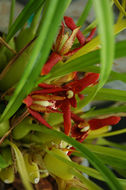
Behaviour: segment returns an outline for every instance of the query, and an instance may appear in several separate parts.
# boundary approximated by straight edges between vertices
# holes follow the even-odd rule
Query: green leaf
[[[77,26],[79,26],[83,25],[85,21],[92,6],[92,0],[88,0],[86,6],[85,6],[83,11],[80,17],[77,22]]]
[[[88,149],[94,153],[96,153],[98,157],[101,157],[102,161],[107,164],[111,166],[113,166],[121,168],[126,168],[126,152],[122,150],[111,148],[98,145],[87,144],[87,142],[85,145]]]
[[[126,129],[122,129],[120,130],[119,130],[112,132],[105,133],[91,136],[92,137],[88,136],[87,139],[93,139],[101,137],[107,137],[117,135],[126,133]]]
[[[9,29],[8,34],[6,38],[7,43],[16,33],[27,21],[32,14],[33,13],[34,13],[41,7],[44,2],[44,0],[36,0],[38,1],[33,0],[29,0],[29,1],[23,10],[16,19],[14,23],[13,24]]]
[[[61,64],[57,64],[53,70],[52,70],[50,78],[57,78],[59,76],[63,76],[70,73],[75,71],[89,71],[92,67],[92,66],[98,63],[100,62],[100,50],[96,50],[94,51],[89,53],[76,58],[72,60],[67,62],[66,64],[62,64],[62,69],[59,65]],[[123,57],[125,57],[126,55],[125,51],[126,47],[126,40],[122,40],[124,41],[117,42],[115,48],[115,59]],[[95,67],[95,72],[99,72],[99,68]],[[94,68],[91,70],[94,71]]]
[[[110,100],[115,101],[126,102],[126,91],[115,89],[102,88],[102,90],[101,88],[97,94],[94,99],[97,100]],[[86,88],[83,92],[85,95],[86,93],[86,95],[91,93],[91,91],[92,91],[97,87],[90,87]],[[79,102],[83,104],[83,101],[83,100]]]
[[[126,151],[126,145],[113,142],[107,140],[103,138],[98,138],[97,143],[99,145],[106,145],[110,147],[119,148],[121,150],[122,150]]]
[[[56,34],[56,32],[60,23],[64,12],[70,1],[65,0],[63,1],[53,0],[55,1],[50,1],[48,0],[46,6],[45,5],[46,11],[46,15],[44,15],[44,20],[42,16],[42,20],[40,30],[40,34],[37,39],[35,43],[35,46],[31,54],[31,56],[28,64],[27,65],[22,77],[19,83],[18,84],[16,89],[8,104],[3,113],[1,117],[1,120],[9,118],[15,113],[21,104],[23,100],[35,85],[35,82],[40,72],[42,67],[46,60],[53,42],[53,40]],[[49,77],[45,76],[44,78],[43,76],[43,80],[47,78]]]
[[[122,11],[120,11],[117,22],[120,22],[120,19],[121,21],[124,15]],[[125,11],[126,5],[126,1],[124,0],[122,0],[122,6]]]
[[[102,45],[101,52],[101,57],[100,74],[100,79],[96,90],[92,91],[88,97],[87,100],[86,104],[88,103],[94,98],[96,94],[105,83],[107,80],[111,71],[112,67],[112,65],[114,57],[114,36],[112,22],[113,24],[112,15],[112,11],[110,7],[110,2],[107,0],[95,0],[94,2],[96,13],[97,18],[99,23],[99,30],[101,41],[101,47]]]
[[[72,168],[71,171],[79,180],[80,178],[80,181],[84,183],[86,187],[90,190],[95,190],[93,189],[98,190],[104,190],[102,188],[98,186],[93,182],[90,180],[85,178],[81,173],[76,170]]]
[[[97,24],[97,20],[94,20],[93,22],[84,29],[83,34],[85,35],[90,32],[93,28],[95,28]]]
[[[15,155],[18,168],[18,171],[19,173],[25,188],[28,190],[33,190],[32,185],[30,184],[28,175],[24,160],[23,156],[19,149],[18,148],[14,143],[10,142],[9,143],[12,148],[13,148]]]
[[[122,12],[124,16],[126,16],[126,12],[123,7],[124,6],[121,6],[120,2],[117,0],[113,0],[115,4],[118,8],[120,11],[121,12]]]
[[[9,24],[9,28],[10,28],[13,22],[14,15],[15,5],[15,0],[11,0],[11,4],[10,13]]]
[[[110,74],[107,82],[109,82],[115,80],[119,80],[126,83],[126,76],[125,78],[126,74],[126,73],[121,73],[113,71],[112,70]],[[86,72],[90,72],[99,73],[100,71],[100,67],[98,66],[86,66],[88,67],[83,67],[80,71]]]
[[[124,112],[125,114],[126,110],[126,106],[125,105],[123,106],[113,107],[115,106],[106,108],[96,110],[92,110],[81,115],[81,117],[86,119],[87,118],[91,118],[104,115],[112,115],[113,114],[114,115],[118,113],[123,113]]]

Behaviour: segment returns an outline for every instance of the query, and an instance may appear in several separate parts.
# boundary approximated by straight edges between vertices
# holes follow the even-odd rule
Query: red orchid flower
[[[84,36],[82,33],[79,29],[81,28],[79,26],[78,28],[71,17],[64,16],[65,25],[66,24],[68,28],[72,30],[72,33],[69,37],[69,33],[64,34],[64,26],[63,22],[62,25],[56,40],[55,44],[53,46],[53,51],[49,57],[49,58],[45,64],[42,70],[41,75],[45,75],[49,73],[54,65],[58,63],[60,61],[67,57],[72,55],[76,52],[83,46],[91,40],[94,35],[96,28],[93,29],[90,34],[87,38],[86,40]],[[74,41],[77,36],[77,38],[80,44],[80,47],[76,48],[72,50],[70,50],[73,45]]]
[[[54,111],[58,112],[59,108],[62,111],[64,120],[64,130],[66,135],[68,135],[70,134],[71,126],[71,112],[70,107],[76,107],[77,105],[76,99],[75,97],[76,93],[78,96],[80,92],[84,89],[90,85],[93,85],[98,80],[99,76],[99,74],[95,73],[89,73],[89,74],[83,77],[82,79],[73,81],[60,87],[59,87],[55,85],[49,85],[44,83],[40,84],[39,85],[40,88],[44,88],[43,89],[35,91],[32,92],[30,96],[27,97],[24,101],[30,110],[41,111],[42,108],[42,112],[45,111],[51,112]],[[45,97],[44,101],[45,100],[49,102],[47,107],[46,108],[44,107],[43,109],[43,104],[42,102],[40,106],[40,97],[42,97],[41,99],[42,101],[44,96]],[[52,104],[55,104],[55,110],[53,109],[54,105]],[[47,95],[47,94],[51,94],[52,95]],[[36,102],[37,100],[37,104],[36,106]]]
[[[71,117],[75,123],[76,124],[72,127],[71,132],[71,136],[73,137],[80,142],[83,142],[86,137],[87,137],[90,130],[94,130],[98,129],[107,125],[115,125],[119,122],[121,118],[117,116],[112,116],[102,119],[92,119],[88,121],[86,121],[78,116],[72,113],[71,116]]]
[[[48,127],[48,128],[52,128],[45,120],[41,115],[40,113],[46,112],[50,113],[52,112],[56,112],[60,113],[60,111],[55,107],[56,101],[59,101],[64,100],[64,97],[63,97],[52,95],[35,94],[31,95],[29,95],[25,98],[23,102],[27,105],[29,113],[42,124]]]

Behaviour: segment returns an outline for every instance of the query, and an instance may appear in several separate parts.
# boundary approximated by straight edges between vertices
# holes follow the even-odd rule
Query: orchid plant
[[[20,180],[20,185],[23,184],[22,189],[30,190],[37,189],[35,190],[45,189],[42,183],[47,182],[49,186],[48,189],[67,190],[103,190],[104,188],[95,183],[94,178],[107,184],[108,189],[115,190],[122,190],[126,189],[126,148],[125,144],[114,143],[104,138],[125,133],[126,129],[119,129],[112,131],[120,121],[126,114],[126,91],[122,90],[105,88],[104,85],[109,82],[119,80],[126,83],[125,73],[120,73],[111,69],[115,59],[125,57],[126,41],[124,40],[116,42],[116,35],[126,29],[126,1],[122,0],[121,3],[117,0],[88,0],[86,5],[77,23],[70,16],[64,16],[65,12],[69,7],[71,0],[66,0],[62,1],[58,0],[30,0],[14,22],[13,20],[15,0],[12,0],[10,10],[10,20],[7,34],[4,32],[0,38],[0,92],[1,96],[0,101],[0,177],[1,183],[10,184],[10,188],[14,189],[19,187],[14,185]],[[92,5],[96,14],[96,20],[87,26],[84,24]],[[97,102],[106,101],[113,101],[113,105],[98,110],[92,103],[95,99]],[[112,19],[115,17],[113,9],[114,5],[119,11],[118,18]],[[32,20],[29,27],[28,21],[32,14]],[[83,160],[87,160],[88,165],[83,165]],[[90,106],[86,112],[86,105]],[[116,171],[115,175],[112,171]]]

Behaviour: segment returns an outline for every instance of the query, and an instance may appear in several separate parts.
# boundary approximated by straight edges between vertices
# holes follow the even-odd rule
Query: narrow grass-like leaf
[[[126,83],[126,73],[124,72],[125,73],[114,72],[116,71],[111,71],[111,73],[110,74],[107,82],[114,81],[115,80],[119,80]],[[85,67],[84,66],[81,70],[80,68],[80,71],[87,72],[99,73],[100,71],[100,67],[98,66],[89,66]]]
[[[94,99],[95,100],[108,100],[115,101],[126,102],[126,91],[115,89],[111,89],[104,88],[100,89],[98,93],[96,95]],[[78,109],[77,107],[76,112],[79,110],[81,110],[84,106],[87,101],[88,97],[89,94],[96,90],[93,90],[98,87],[89,87],[87,88],[82,92],[86,95],[84,99],[80,101],[79,99],[78,104]],[[117,110],[119,111],[121,110],[117,108],[118,109],[113,110],[113,114],[118,112],[117,111]],[[125,112],[125,105],[124,108],[121,112]]]
[[[6,38],[7,43],[16,33],[27,21],[32,14],[33,13],[37,11],[42,5],[44,2],[44,0],[36,0],[38,1],[33,0],[29,0],[28,4],[27,4],[23,10],[16,19],[12,26],[9,28],[8,34]]]
[[[115,132],[110,132],[102,134],[90,136],[87,137],[87,139],[93,139],[101,137],[106,137],[118,135],[126,133],[126,129],[120,129],[122,130],[113,131]]]
[[[93,189],[98,190],[102,190],[102,188],[98,186],[92,181],[88,179],[85,178],[81,173],[76,170],[72,168],[71,171],[81,182],[83,182],[88,189],[89,190],[95,190]]]
[[[9,28],[10,28],[13,22],[14,16],[15,4],[15,0],[11,0],[11,4],[10,13],[9,24]]]
[[[70,1],[64,0],[66,1],[57,1],[59,0],[50,1],[48,0],[46,6],[46,14],[44,17],[43,22],[41,22],[40,33],[35,43],[35,46],[32,52],[31,57],[28,64],[18,85],[15,91],[3,113],[1,117],[1,120],[10,118],[17,110],[21,104],[23,100],[35,85],[35,81],[37,78],[40,72],[42,67],[46,60],[49,53],[49,51],[53,42],[54,37],[56,34],[56,32],[60,23],[64,12],[67,6],[69,5]],[[46,78],[45,76],[44,79]]]
[[[84,46],[72,56],[71,57],[66,63],[76,58],[86,54],[96,49],[96,48],[100,48],[100,40],[99,36],[97,36],[88,43]],[[126,19],[123,19],[118,22],[119,23],[114,24],[113,29],[114,27],[114,34],[116,35],[125,29],[126,29]]]
[[[122,150],[126,151],[126,145],[113,142],[107,140],[103,138],[99,138],[97,142],[98,145],[106,145],[110,147],[119,148],[121,150]]]
[[[92,110],[81,115],[81,117],[86,119],[87,118],[91,118],[100,116],[105,115],[112,115],[113,114],[114,115],[118,113],[123,113],[124,112],[125,114],[126,110],[126,105],[122,106],[114,107],[116,106],[100,109],[96,110]]]
[[[88,1],[85,7],[84,8],[84,9],[80,17],[77,22],[77,26],[79,26],[83,25],[85,21],[92,6],[92,0],[88,0]]]
[[[108,100],[117,101],[126,102],[126,91],[121,90],[117,89],[112,89],[102,88],[102,90],[101,88],[95,97],[95,100]],[[92,88],[97,88],[95,87],[90,87],[88,88],[83,91],[85,95],[86,94],[88,94],[94,89]]]
[[[51,76],[49,77],[55,78],[59,76],[63,76],[71,72],[76,71],[85,71],[85,68],[89,66],[92,66],[98,63],[100,63],[100,50],[96,50],[94,51],[76,58],[75,59],[70,61],[63,65],[62,63],[62,69],[59,65],[61,64],[57,64],[53,70],[52,69]],[[126,46],[126,40],[118,42],[117,41],[115,48],[115,59],[119,58],[124,57],[126,56],[125,50]]]
[[[33,190],[33,189],[29,181],[29,179],[27,171],[25,164],[24,159],[22,154],[18,148],[14,143],[10,142],[9,143],[13,149],[15,154],[17,164],[18,168],[18,171],[20,175],[25,188],[28,190]]]
[[[122,150],[116,149],[109,147],[99,146],[101,145],[87,144],[86,142],[85,146],[90,150],[95,153],[97,153],[104,156],[108,156],[111,157],[111,160],[114,159],[118,161],[118,160],[122,162],[122,167],[125,168],[126,168],[126,152]]]
[[[118,8],[123,14],[125,16],[126,16],[126,12],[123,7],[124,6],[121,6],[120,2],[117,0],[113,0],[115,4]]]
[[[97,20],[94,20],[93,22],[84,29],[83,34],[85,35],[89,32],[94,28],[95,28],[97,24]]]
[[[87,100],[86,104],[92,100],[95,96],[96,94],[103,85],[104,85],[108,78],[112,68],[112,65],[114,57],[114,36],[112,24],[112,11],[110,7],[110,2],[105,0],[99,1],[101,0],[95,0],[94,3],[96,11],[97,18],[99,23],[99,30],[101,41],[101,47],[102,45],[101,52],[101,57],[100,74],[100,80],[98,84],[98,86],[96,90],[92,91],[88,97]]]

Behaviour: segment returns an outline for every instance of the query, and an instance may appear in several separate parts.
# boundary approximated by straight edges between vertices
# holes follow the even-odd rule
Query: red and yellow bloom
[[[39,84],[39,87],[42,88],[42,89],[34,91],[29,95],[28,95],[24,101],[25,104],[27,105],[29,113],[34,117],[41,123],[50,128],[52,127],[43,119],[43,118],[40,113],[43,112],[54,112],[63,113],[64,123],[64,130],[66,135],[69,135],[71,130],[71,106],[73,107],[77,107],[77,104],[75,95],[79,95],[80,92],[84,89],[90,85],[92,85],[98,81],[99,75],[100,74],[94,73],[89,73],[81,79],[79,80],[74,80],[74,81],[59,87],[60,86],[45,84],[46,83]]]
[[[111,116],[106,118],[100,119],[91,119],[87,121],[72,113],[72,118],[75,123],[72,127],[71,132],[71,136],[73,137],[80,142],[83,142],[86,137],[88,136],[89,132],[89,131],[98,129],[108,125],[112,125],[112,126],[117,124],[120,120],[121,118],[117,116]]]
[[[45,75],[49,73],[54,65],[58,63],[60,61],[62,61],[68,57],[72,55],[76,52],[83,46],[91,40],[94,35],[96,28],[93,29],[88,37],[86,39],[85,37],[79,29],[81,28],[79,27],[77,27],[72,18],[65,16],[64,19],[66,25],[72,32],[70,36],[68,32],[66,33],[64,33],[64,24],[62,21],[62,25],[56,40],[55,44],[53,46],[52,52],[47,61],[42,69],[41,74],[41,75]],[[80,44],[80,46],[76,48],[71,50],[72,47],[75,39],[77,37],[78,40]]]

